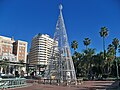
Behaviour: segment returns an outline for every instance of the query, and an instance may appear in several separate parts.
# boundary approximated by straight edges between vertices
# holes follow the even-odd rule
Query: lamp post
[[[119,79],[119,75],[118,68],[118,61],[119,60],[115,59],[116,63],[116,67],[117,75],[117,79]]]

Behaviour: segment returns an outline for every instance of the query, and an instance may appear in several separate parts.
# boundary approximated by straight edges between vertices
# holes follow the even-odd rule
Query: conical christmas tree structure
[[[76,75],[73,62],[70,51],[70,47],[69,47],[67,35],[65,26],[63,17],[62,12],[62,7],[63,9],[62,5],[59,6],[60,12],[60,13],[56,26],[56,30],[54,36],[54,41],[53,46],[51,50],[51,57],[50,57],[48,66],[45,73],[45,77],[47,77],[49,79],[59,79],[61,83],[62,82],[67,81],[71,82],[76,81]]]

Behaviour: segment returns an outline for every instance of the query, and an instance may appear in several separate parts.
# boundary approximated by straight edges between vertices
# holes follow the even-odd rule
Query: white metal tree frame
[[[67,35],[65,26],[63,17],[62,12],[62,8],[63,8],[61,4],[59,7],[60,11],[60,13],[56,26],[56,30],[54,34],[54,41],[53,46],[51,50],[51,56],[49,60],[48,66],[45,72],[45,77],[48,79],[59,79],[61,83],[62,82],[67,81],[71,82],[76,81],[76,75],[73,62],[70,51],[70,47],[69,47]]]

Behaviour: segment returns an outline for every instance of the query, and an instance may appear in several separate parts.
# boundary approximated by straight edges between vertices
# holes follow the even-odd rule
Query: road
[[[112,81],[83,81],[83,83],[79,85],[75,86],[76,85],[64,86],[51,85],[47,84],[46,85],[42,84],[38,84],[36,83],[32,84],[28,84],[28,86],[20,88],[19,88],[13,90],[118,90],[115,88],[118,87],[118,82]],[[10,89],[11,90],[12,90],[14,89]]]

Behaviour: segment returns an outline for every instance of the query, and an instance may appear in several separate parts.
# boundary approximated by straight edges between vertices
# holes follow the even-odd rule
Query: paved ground
[[[118,83],[114,81],[85,81],[81,84],[76,86],[72,85],[74,86],[61,86],[51,85],[45,84],[47,85],[41,84],[34,84],[36,83],[32,84],[28,84],[30,85],[22,88],[20,88],[14,89],[15,90],[120,90],[120,89],[115,89],[118,85]],[[13,89],[8,89],[11,90],[14,90]]]

